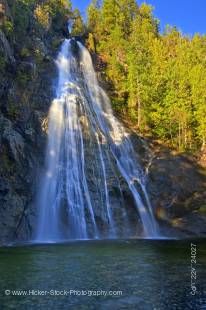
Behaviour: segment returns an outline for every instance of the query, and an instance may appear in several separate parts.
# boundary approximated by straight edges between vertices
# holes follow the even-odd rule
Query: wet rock
[[[10,45],[4,33],[0,30],[0,53],[5,56],[5,61],[8,63],[14,64],[15,62],[14,54]]]
[[[69,39],[70,38],[70,34],[69,30],[68,21],[66,20],[63,24],[62,29],[62,33],[65,38]]]
[[[8,147],[10,156],[16,161],[18,162],[23,156],[24,158],[24,141],[22,137],[18,132],[14,130],[11,121],[1,116],[0,117],[1,137],[1,143],[7,145]]]
[[[79,47],[76,40],[75,39],[71,39],[70,43],[71,49],[72,52],[74,56],[78,58],[79,56]]]

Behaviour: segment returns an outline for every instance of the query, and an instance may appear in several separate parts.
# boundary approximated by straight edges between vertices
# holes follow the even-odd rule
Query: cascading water
[[[114,207],[111,192],[112,185],[115,181],[119,188],[119,212],[123,219],[123,230],[127,232],[128,221],[127,214],[127,207],[122,199],[121,183],[125,182],[131,193],[144,230],[144,236],[151,237],[158,235],[158,230],[146,189],[143,171],[138,163],[132,144],[124,128],[114,116],[107,96],[98,83],[89,52],[81,43],[66,39],[63,43],[57,59],[57,64],[59,72],[59,76],[55,99],[52,103],[49,114],[48,143],[46,157],[46,172],[42,178],[38,198],[39,215],[37,228],[36,239],[42,241],[69,239],[79,239],[109,237],[119,237],[116,211]]]

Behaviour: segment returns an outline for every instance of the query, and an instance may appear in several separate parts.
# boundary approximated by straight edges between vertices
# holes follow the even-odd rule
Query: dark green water
[[[96,241],[80,242],[58,245],[26,246],[0,249],[0,309],[71,309],[113,309],[159,310],[182,309],[206,309],[206,241],[193,241],[197,246],[197,262],[195,266],[197,277],[195,284],[197,288],[196,296],[191,295],[191,241],[171,241],[133,240],[131,241]],[[122,291],[122,296],[81,296],[69,295],[55,296],[49,294],[52,289],[51,294],[55,294],[55,291],[68,291],[73,290],[94,291],[98,290],[111,291]],[[22,290],[31,291],[29,296],[12,296],[14,290]],[[35,296],[37,290],[49,292],[44,296]],[[4,290],[11,290],[10,296],[5,296]]]

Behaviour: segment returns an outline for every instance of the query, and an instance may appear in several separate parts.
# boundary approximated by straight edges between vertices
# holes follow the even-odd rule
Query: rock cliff
[[[10,241],[18,238],[27,239],[31,234],[31,226],[30,221],[31,217],[32,203],[35,193],[34,189],[36,184],[39,168],[42,165],[45,147],[46,137],[44,126],[50,104],[54,94],[53,84],[57,75],[54,60],[59,46],[64,37],[66,14],[60,13],[57,21],[52,21],[47,29],[43,28],[35,17],[34,12],[34,6],[29,6],[23,1],[4,1],[1,7],[0,50],[0,163],[0,243]]]
[[[34,5],[28,6],[22,1],[7,1],[3,0],[0,7],[0,244],[15,240],[28,240],[32,235],[36,214],[34,203],[39,177],[43,165],[46,142],[47,116],[51,101],[54,96],[54,85],[57,74],[54,60],[64,36],[68,36],[66,23],[69,16],[62,10],[44,24],[45,20],[37,19]],[[163,235],[184,237],[193,236],[205,236],[206,232],[206,195],[206,174],[204,169],[197,165],[194,159],[187,156],[179,155],[151,140],[147,141],[131,133],[132,139],[138,155],[147,176],[147,186]],[[137,219],[133,201],[126,185],[122,182],[122,193],[119,193],[115,177],[110,179],[111,186],[110,195],[116,218],[119,218],[119,228],[124,227],[124,216],[118,208],[120,196],[123,203],[128,205],[129,222],[136,224]],[[91,188],[98,186],[92,183],[92,176],[95,172],[91,157],[87,169],[90,176]],[[82,117],[81,121],[87,131],[86,120]],[[98,220],[102,222],[102,216],[100,211]],[[110,169],[114,169],[111,162]]]

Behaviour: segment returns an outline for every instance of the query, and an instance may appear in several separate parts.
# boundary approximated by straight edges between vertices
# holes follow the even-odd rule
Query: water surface
[[[93,241],[73,242],[65,244],[53,245],[20,246],[0,249],[0,309],[90,309],[132,309],[141,310],[193,309],[206,309],[206,242],[202,240],[192,241],[197,244],[197,262],[196,266],[197,278],[196,282],[197,292],[196,296],[191,296],[191,272],[190,247],[191,241],[157,240],[121,240],[117,241]],[[122,295],[116,296],[55,296],[51,295],[41,296],[5,296],[4,290],[12,290],[68,291],[73,290],[82,291],[94,290],[113,291],[122,291]]]

